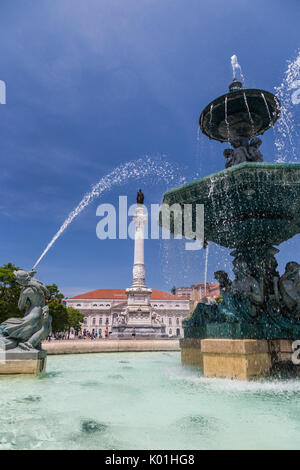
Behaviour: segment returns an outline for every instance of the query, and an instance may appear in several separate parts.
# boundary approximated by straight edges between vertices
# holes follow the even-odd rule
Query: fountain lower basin
[[[163,202],[170,205],[177,204],[204,204],[204,228],[205,240],[210,241],[228,248],[272,244],[278,245],[300,232],[300,164],[262,163],[254,163],[246,162],[221,171],[171,190],[165,193]],[[174,232],[174,221],[171,220],[171,232]]]

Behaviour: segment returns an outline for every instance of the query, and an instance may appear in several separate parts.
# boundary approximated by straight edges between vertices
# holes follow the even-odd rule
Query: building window
[[[87,318],[84,318],[84,325],[87,325]]]
[[[169,326],[173,325],[172,324],[172,318],[170,316],[169,321]]]
[[[102,317],[100,317],[99,320],[99,325],[102,325]]]
[[[97,307],[97,304],[93,304],[93,307]]]
[[[93,318],[93,325],[96,325],[96,318]]]
[[[164,318],[162,316],[161,321],[161,323],[164,323]]]
[[[176,330],[176,336],[179,337],[180,335],[180,330],[178,327]]]
[[[110,324],[109,323],[109,319],[110,318],[106,317],[106,325]]]
[[[78,304],[75,306],[80,307],[81,307],[81,304]]]
[[[176,325],[179,326],[180,322],[179,323],[179,318],[177,318],[176,321]]]
[[[172,329],[169,329],[169,335],[172,336]]]

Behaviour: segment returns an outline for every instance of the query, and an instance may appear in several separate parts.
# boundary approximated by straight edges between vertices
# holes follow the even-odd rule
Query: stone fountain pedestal
[[[181,354],[181,363],[185,366],[194,366],[203,369],[204,376],[212,378],[214,377],[249,381],[265,377],[273,373],[279,375],[284,371],[291,372],[295,375],[300,375],[300,365],[294,364],[291,357],[295,354],[292,340],[252,340],[246,339],[242,340],[222,339],[210,339],[184,338],[180,340]]]
[[[277,270],[277,262],[275,256],[280,250],[276,247],[300,232],[300,164],[253,163],[247,162],[227,169],[167,192],[162,201],[167,204],[204,204],[204,229],[205,239],[232,250],[233,262],[233,269],[236,279],[232,282],[224,271],[218,271],[222,300],[221,304],[209,305],[199,303],[191,317],[184,321],[184,338],[181,342],[182,364],[203,367],[204,375],[208,377],[226,377],[232,379],[248,380],[266,376],[274,365],[285,363],[293,367],[291,343],[300,338],[299,293],[299,263],[287,263],[286,271],[282,276]],[[171,219],[171,231],[175,230]]]
[[[45,371],[46,367],[47,356],[47,352],[43,350],[39,350],[25,351],[17,348],[12,350],[6,351],[0,351],[0,375],[18,375],[22,374],[27,375],[40,375]]]

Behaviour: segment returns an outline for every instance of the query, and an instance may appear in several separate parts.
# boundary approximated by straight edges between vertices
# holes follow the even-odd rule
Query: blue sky
[[[259,87],[271,91],[282,82],[288,59],[294,59],[299,45],[300,4],[298,0],[209,0],[33,0],[1,0],[0,9],[1,66],[0,77],[7,84],[7,105],[0,105],[0,191],[0,265],[9,261],[27,269],[31,267],[67,216],[93,184],[122,163],[148,155],[154,158],[164,158],[178,167],[178,173],[190,180],[224,168],[223,145],[201,136],[197,142],[198,119],[203,108],[213,99],[226,91],[232,77],[230,56],[237,53],[248,87]],[[130,286],[133,245],[131,240],[101,241],[96,238],[96,208],[100,202],[116,204],[119,195],[128,195],[129,201],[134,202],[136,191],[142,185],[148,203],[160,203],[165,190],[173,186],[156,178],[140,179],[114,188],[95,201],[74,221],[41,262],[37,276],[45,283],[56,282],[67,296],[98,288],[119,288]],[[187,285],[204,280],[204,252],[185,252],[181,241],[147,241],[146,246],[147,282],[150,287],[169,290],[172,285]],[[207,278],[212,281],[214,269],[230,268],[228,251],[211,245]],[[283,245],[279,258],[281,272],[285,262],[297,257],[299,236]],[[272,130],[264,136],[262,150],[267,162],[275,159],[274,134]]]

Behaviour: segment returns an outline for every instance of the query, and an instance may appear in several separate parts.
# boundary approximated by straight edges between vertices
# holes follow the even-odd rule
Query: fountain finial
[[[232,82],[229,86],[229,91],[231,92],[238,91],[242,89],[243,89],[243,85],[242,82],[238,81],[235,77]]]

